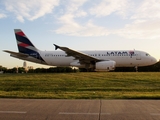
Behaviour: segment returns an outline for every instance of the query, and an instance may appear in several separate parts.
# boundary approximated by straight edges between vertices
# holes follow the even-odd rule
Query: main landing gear
[[[138,66],[135,66],[135,71],[138,72]]]

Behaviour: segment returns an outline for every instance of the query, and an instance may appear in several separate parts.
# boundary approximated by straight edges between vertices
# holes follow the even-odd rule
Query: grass
[[[149,72],[144,73],[142,72],[137,73],[135,72],[122,73],[120,72],[93,72],[89,73],[64,73],[42,74],[0,74],[0,98],[35,98],[64,99],[160,99],[160,73],[156,72],[155,73]]]

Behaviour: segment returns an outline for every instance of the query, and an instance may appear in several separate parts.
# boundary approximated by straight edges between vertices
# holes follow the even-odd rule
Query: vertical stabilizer
[[[21,29],[14,29],[15,35],[17,42],[18,49],[20,53],[28,54],[30,56],[42,61],[44,61],[40,55],[39,52],[40,52],[32,43],[24,33]]]
[[[15,35],[17,42],[18,49],[20,53],[30,54],[36,52],[38,52],[37,48],[34,46],[24,33],[21,29],[15,29],[14,32],[15,30]]]

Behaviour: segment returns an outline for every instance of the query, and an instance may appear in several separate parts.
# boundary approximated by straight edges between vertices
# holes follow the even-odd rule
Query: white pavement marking
[[[99,115],[99,113],[76,113],[64,112],[59,112],[59,114],[61,114],[65,115],[63,114],[68,115]]]
[[[99,113],[80,113],[67,112],[59,112],[59,114],[68,115],[99,115]],[[100,113],[102,115],[111,115],[111,113]]]
[[[150,115],[155,116],[160,116],[160,113],[150,113]]]
[[[1,113],[14,114],[26,114],[28,112],[22,111],[0,111],[0,115]]]

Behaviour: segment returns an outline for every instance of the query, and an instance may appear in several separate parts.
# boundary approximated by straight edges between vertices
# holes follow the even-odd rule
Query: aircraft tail
[[[16,29],[14,30],[15,34],[15,35],[17,42],[18,49],[20,53],[29,54],[29,55],[35,53],[39,52],[38,51],[38,50],[31,42],[24,33],[21,29]]]
[[[39,61],[40,61],[40,63],[44,62],[44,61],[40,54],[39,55],[40,50],[37,49],[28,38],[21,29],[14,29],[15,35],[17,42],[17,44],[19,52],[20,53],[27,55],[29,55],[29,56],[34,58]]]

